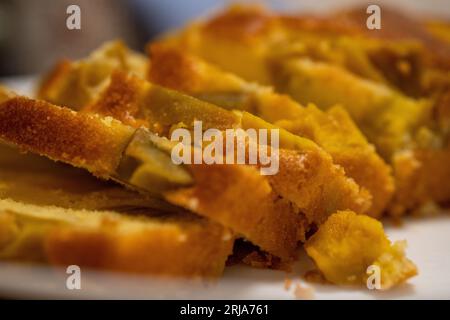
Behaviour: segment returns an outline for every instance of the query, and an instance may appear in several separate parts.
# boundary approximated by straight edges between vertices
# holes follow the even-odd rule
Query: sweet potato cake
[[[178,275],[187,267],[183,260],[177,261],[178,267],[168,268],[159,261],[148,259],[140,259],[142,238],[151,239],[152,235],[145,232],[146,226],[140,221],[136,227],[134,219],[107,212],[101,212],[102,219],[95,219],[97,213],[92,211],[75,210],[23,204],[9,200],[0,200],[0,207],[9,213],[2,216],[5,239],[4,259],[30,259],[58,264],[76,263],[86,266],[133,272]],[[283,207],[292,210],[293,204],[272,191],[291,193],[290,181],[286,178],[288,174],[297,181],[298,162],[277,181],[266,179],[249,166],[192,166],[189,171],[195,181],[193,186],[164,192],[166,199],[228,227],[284,261],[292,260],[291,238],[287,241],[283,238],[289,236],[293,226],[296,233],[293,241],[306,240],[305,232],[308,225],[297,223],[303,215],[302,211],[295,211],[297,219],[283,225]],[[0,122],[5,124],[10,115],[26,114],[30,103],[33,107],[32,121],[14,120],[26,124],[26,131],[38,136],[44,131],[50,134],[54,132],[54,121],[62,120],[68,126],[77,118],[95,123],[100,126],[127,126],[115,120],[104,121],[99,115],[85,114],[98,110],[104,115],[112,105],[120,111],[135,110],[122,120],[133,123],[137,120],[157,124],[158,107],[164,106],[168,111],[159,119],[167,121],[167,115],[171,115],[171,121],[183,121],[190,124],[189,117],[200,114],[199,110],[204,110],[206,114],[213,114],[216,107],[194,99],[190,101],[192,112],[180,113],[179,102],[187,98],[183,95],[157,86],[136,77],[115,72],[110,84],[94,103],[80,113],[61,108],[47,103],[21,98],[11,98],[0,105]],[[307,250],[329,281],[338,284],[347,284],[347,275],[363,277],[360,272],[366,263],[375,263],[382,268],[385,289],[398,284],[416,274],[416,267],[405,257],[401,248],[397,246],[391,248],[384,242],[376,243],[380,255],[372,255],[358,251],[358,247],[352,247],[349,252],[354,262],[346,268],[347,260],[343,259],[340,266],[343,278],[330,276],[328,267],[322,264],[328,256],[327,248],[322,245],[323,240],[334,247],[342,246],[333,234],[329,235],[329,226],[338,214],[319,217],[310,216],[318,226],[317,236],[307,240]],[[300,146],[314,150],[320,148],[302,138],[283,132],[280,144],[287,148],[288,155]],[[90,170],[95,173],[98,165],[105,178],[104,165],[99,165],[80,152],[81,158],[63,158],[66,162],[83,167],[85,158]],[[245,128],[245,124],[269,126],[261,120],[244,112],[242,119],[230,112],[229,119],[240,120],[240,125]],[[38,144],[26,139],[20,140],[19,147],[48,155],[49,151]],[[348,231],[355,229],[355,235],[360,234],[358,215],[349,211],[344,221],[349,224]],[[365,233],[373,233],[385,240],[384,232],[376,228],[376,221],[366,216]],[[17,143],[18,136],[5,125],[0,125],[1,139]],[[115,95],[116,103],[111,103],[111,92],[118,85],[121,89],[120,93],[134,91],[132,95]],[[153,249],[152,244],[165,248],[165,241],[153,238],[150,245],[144,242],[144,247]],[[127,147],[120,154],[135,156],[141,160],[140,153]],[[165,99],[149,99],[148,90],[154,90]],[[35,257],[27,250],[29,242],[38,247]],[[27,233],[21,235],[16,233],[17,225],[26,226]],[[151,182],[150,175],[143,175],[145,182],[135,186],[144,187]],[[292,201],[306,199],[308,195],[294,194]],[[307,178],[312,187],[321,174]],[[360,241],[349,233],[346,242]],[[44,112],[51,110],[46,117],[40,117],[37,111]],[[328,172],[323,178],[330,184],[332,178]],[[58,161],[61,153],[55,152],[51,156]],[[149,114],[154,117],[131,118],[143,114]],[[233,236],[230,232],[222,241],[229,241]],[[125,136],[129,133],[124,130],[115,130]],[[315,166],[309,164],[306,168],[309,173]],[[229,247],[223,245],[220,257]],[[189,244],[204,253],[194,242]],[[351,283],[363,283],[361,277]],[[169,97],[178,103],[171,106]],[[85,215],[89,215],[89,223],[84,222]],[[244,203],[235,201],[239,198],[245,198]],[[130,182],[140,181],[141,175],[135,179]],[[90,247],[86,254],[85,247],[88,243]],[[165,124],[155,128],[168,128]],[[78,143],[78,148],[83,148],[83,143]],[[168,244],[170,252],[174,244]],[[182,246],[180,252],[188,249]],[[179,108],[177,113],[171,108]],[[128,262],[121,264],[122,258]],[[139,134],[145,134],[137,128]],[[142,167],[149,164],[144,162]]]
[[[313,106],[302,108],[287,96],[281,96],[264,87],[247,83],[238,77],[231,74],[226,74],[219,69],[207,64],[196,57],[184,57],[174,48],[168,48],[164,46],[154,49],[152,73],[154,79],[149,79],[157,83],[182,91],[201,99],[231,110],[244,110],[254,114],[289,131],[312,140],[331,154],[335,163],[343,167],[347,175],[371,193],[372,199],[372,205],[367,213],[377,218],[382,214],[392,196],[393,190],[393,183],[389,167],[383,162],[349,118],[344,109],[336,107],[325,114]],[[88,65],[94,65],[95,59],[88,58],[75,63],[79,68],[60,75],[58,82],[68,82],[64,78],[75,80],[87,71],[80,72],[79,69],[89,70]],[[234,120],[216,108],[213,116],[215,123],[215,128],[223,129],[234,126]],[[65,95],[61,95],[65,100],[59,100],[63,105],[72,106],[78,110],[82,108],[80,101],[91,103],[102,89],[98,89],[95,94],[91,94],[90,99],[78,99]],[[135,121],[132,125],[146,124],[138,121],[131,117],[124,119],[129,110],[125,108],[120,112],[121,103],[108,111],[118,113],[122,120]],[[97,50],[95,56],[108,56],[104,51],[123,48],[123,46],[112,43]],[[109,90],[112,97],[118,94],[125,94],[117,85]],[[57,86],[50,83],[45,90],[50,90],[56,93],[60,91]],[[109,84],[109,73],[104,73],[102,83]],[[80,79],[76,82],[85,84],[85,90],[90,90],[84,80]],[[186,98],[183,103],[187,109],[191,108]],[[152,131],[160,133],[161,128],[151,127]],[[115,70],[128,71],[121,68],[116,68]],[[204,122],[205,118],[202,113],[201,117]],[[190,67],[185,63],[191,63]],[[214,127],[207,124],[206,127]]]
[[[22,150],[44,155],[53,160],[60,161],[88,170],[99,178],[114,179],[131,187],[129,181],[140,184],[138,186],[152,193],[159,191],[155,196],[165,196],[170,201],[170,191],[181,190],[176,204],[185,199],[184,206],[231,228],[268,252],[287,261],[291,261],[295,256],[298,241],[303,240],[306,219],[287,201],[276,194],[267,180],[254,167],[241,165],[232,166],[204,165],[193,166],[190,173],[188,169],[173,164],[170,155],[166,153],[164,143],[170,141],[152,135],[147,130],[130,127],[110,117],[103,118],[94,114],[80,113],[42,101],[29,99],[24,97],[14,97],[0,104],[0,140],[19,146]],[[199,191],[187,199],[182,197],[184,193],[193,192],[190,185],[197,186]],[[132,158],[131,175],[128,170],[120,171],[122,163],[127,167],[128,158]],[[245,196],[246,201],[242,203],[236,202],[236,197]],[[211,185],[218,186],[220,192],[212,193]],[[359,187],[355,185],[353,192],[359,193]],[[162,187],[155,191],[155,186]],[[362,205],[357,201],[355,205]]]
[[[301,106],[288,96],[275,93],[270,87],[266,87],[246,81],[233,74],[225,72],[197,57],[186,53],[180,49],[155,43],[149,47],[150,58],[152,62],[150,66],[149,79],[158,84],[180,91],[230,110],[245,110],[260,117],[297,135],[309,138],[330,153],[335,163],[342,166],[348,176],[352,178],[361,186],[367,189],[372,194],[372,205],[368,214],[375,217],[380,217],[390,201],[394,190],[393,180],[390,167],[383,161],[356,126],[343,108],[336,106],[325,113],[311,104],[306,107]]]
[[[445,64],[445,58],[437,59],[423,43],[409,39],[395,42],[369,36],[343,23],[337,24],[330,19],[279,15],[260,8],[250,7],[234,7],[208,20],[195,22],[177,33],[162,40],[165,45],[179,47],[247,80],[274,86],[276,91],[288,94],[302,104],[313,103],[326,111],[339,103],[346,109],[364,134],[376,146],[377,150],[394,169],[397,189],[389,211],[397,215],[426,206],[431,203],[444,204],[450,200],[450,186],[443,186],[448,179],[448,128],[448,71],[439,71],[438,66]],[[408,96],[411,88],[400,88],[395,80],[400,77],[402,70],[413,79],[408,87],[415,88],[414,81],[425,84],[418,90],[430,93]],[[387,74],[390,64],[385,61],[378,63],[373,58],[379,52],[394,56],[396,75]],[[415,77],[415,58],[425,60],[422,64],[424,71]],[[437,171],[426,163],[423,154],[435,159],[433,166],[440,158]],[[431,178],[437,174],[443,175],[439,181]]]
[[[330,156],[318,146],[308,139],[293,135],[266,122],[261,119],[246,112],[232,112],[219,107],[171,90],[147,82],[137,77],[115,72],[109,86],[94,103],[81,111],[86,112],[93,112],[105,116],[111,116],[128,124],[143,123],[150,129],[161,128],[160,134],[168,137],[170,128],[180,125],[189,130],[193,130],[195,120],[202,121],[204,130],[212,128],[240,128],[244,130],[252,128],[278,129],[280,133],[280,147],[279,154],[280,170],[277,174],[266,176],[271,185],[280,196],[294,204],[301,210],[310,223],[321,223],[325,217],[339,209],[345,207],[360,213],[365,213],[367,209],[367,192],[360,190],[359,186],[345,176],[343,170],[333,164]]]
[[[336,241],[323,226],[328,226],[329,217],[337,210],[351,209],[364,214],[370,207],[370,194],[349,178],[328,153],[311,140],[288,132],[242,109],[238,111],[231,111],[145,81],[142,77],[130,74],[128,69],[114,67],[100,76],[101,80],[85,101],[90,102],[86,105],[75,99],[72,108],[84,110],[77,112],[43,101],[7,94],[0,96],[0,139],[19,146],[23,150],[36,153],[86,169],[99,177],[116,180],[131,188],[143,192],[142,198],[136,194],[130,199],[133,210],[139,217],[129,215],[128,208],[120,207],[120,201],[111,201],[112,208],[102,208],[111,193],[101,191],[103,200],[97,203],[89,196],[81,198],[65,192],[56,208],[42,203],[34,204],[35,198],[25,199],[29,190],[24,187],[16,188],[22,192],[4,190],[4,194],[18,196],[17,200],[0,200],[1,215],[0,228],[4,228],[1,251],[5,259],[31,259],[61,264],[72,263],[115,270],[189,276],[214,276],[220,273],[235,236],[247,239],[264,251],[288,263],[295,258],[298,242],[307,240],[309,234],[323,230],[321,241]],[[173,129],[181,127],[191,129],[195,120],[202,120],[206,127],[280,130],[280,173],[273,176],[262,176],[258,171],[259,165],[192,165],[174,166],[168,154],[173,145],[166,137]],[[167,218],[167,210],[183,210],[155,200],[158,196],[208,219],[198,218],[213,235],[203,233],[202,227],[181,224],[180,220]],[[386,270],[392,285],[401,283],[416,273],[413,264],[400,263],[394,271],[388,263]],[[142,258],[142,244],[146,249],[158,246],[175,255],[180,260]],[[211,261],[200,271],[198,261],[185,261],[190,255],[179,257],[180,253],[191,249],[197,255]],[[370,217],[366,217],[368,223],[364,232],[380,234]],[[365,255],[355,247],[352,261],[367,260]],[[151,198],[152,211],[164,213],[154,218],[142,202],[146,203]],[[345,220],[357,226],[358,215],[350,213]],[[400,249],[396,250],[395,261],[407,261]],[[35,258],[28,249],[28,244],[34,244],[37,248]],[[196,240],[205,238],[212,243],[205,247]],[[349,269],[342,268],[344,275],[352,272],[354,264],[349,264]],[[190,237],[185,246],[178,246],[173,242],[185,242],[185,236]],[[91,246],[88,255],[82,254],[87,244]],[[321,259],[316,261],[325,274],[329,271],[321,265]],[[167,260],[178,265],[169,267],[164,264]],[[158,231],[169,237],[160,240]],[[18,226],[27,226],[21,232],[17,233]],[[160,220],[173,224],[160,226]],[[330,279],[331,282],[342,283],[339,279]],[[84,209],[93,204],[99,207]],[[216,254],[210,256],[210,248]],[[319,252],[326,254],[321,246]],[[148,238],[151,243],[141,241]],[[66,78],[70,72],[58,80]]]

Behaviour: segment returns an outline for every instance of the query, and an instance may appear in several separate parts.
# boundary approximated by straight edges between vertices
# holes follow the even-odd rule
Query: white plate
[[[49,267],[14,264],[0,264],[0,297],[35,298],[134,299],[295,299],[294,289],[297,283],[313,288],[313,298],[318,299],[450,299],[450,261],[448,251],[450,240],[450,217],[447,212],[439,216],[427,218],[408,218],[401,227],[386,227],[387,232],[392,240],[408,239],[409,245],[408,256],[417,263],[420,273],[406,284],[387,292],[373,291],[362,288],[346,288],[329,285],[306,284],[301,278],[305,271],[310,270],[312,264],[306,256],[301,254],[301,260],[289,275],[280,271],[254,269],[243,266],[227,267],[223,277],[216,283],[198,283],[170,280],[153,279],[149,277],[134,276],[87,270],[81,270],[81,290],[67,290],[66,285],[67,275],[65,271]],[[293,281],[290,290],[285,289],[286,276]]]
[[[408,255],[418,266],[420,274],[406,284],[387,292],[372,291],[362,288],[345,288],[327,285],[306,284],[301,278],[305,271],[311,269],[311,261],[303,254],[293,273],[289,274],[279,271],[254,269],[243,266],[226,267],[225,275],[216,283],[208,284],[156,279],[86,270],[81,271],[81,290],[67,290],[66,285],[67,275],[64,270],[57,270],[51,267],[14,264],[0,264],[0,296],[26,298],[83,298],[92,299],[111,298],[130,299],[134,298],[147,299],[295,299],[294,289],[297,283],[314,288],[314,298],[319,299],[450,299],[450,256],[449,252],[450,240],[450,215],[445,211],[441,215],[424,218],[407,218],[401,227],[387,226],[386,230],[391,240],[408,239]],[[30,94],[34,80],[29,78],[3,80],[3,83],[20,93]],[[285,287],[286,276],[293,282],[289,291]]]

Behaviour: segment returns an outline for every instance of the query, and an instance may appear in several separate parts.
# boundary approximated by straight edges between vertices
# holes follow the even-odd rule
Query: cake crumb
[[[284,286],[285,290],[288,290],[286,291],[290,290],[292,283],[292,279],[286,277],[284,282]]]
[[[301,281],[295,281],[295,285],[292,292],[294,294],[294,298],[297,299],[307,300],[311,300],[315,298],[314,292],[315,294],[315,292],[314,288],[310,286],[306,286],[301,283]],[[291,291],[292,285],[293,287],[294,282],[292,279],[287,276],[286,277],[284,281],[284,289],[287,291]]]
[[[315,299],[314,298],[314,290],[312,287],[308,286],[304,286],[300,283],[297,283],[294,290],[294,295],[296,299],[309,300]]]

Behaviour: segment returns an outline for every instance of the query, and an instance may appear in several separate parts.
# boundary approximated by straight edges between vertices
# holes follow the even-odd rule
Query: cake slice
[[[365,25],[367,15],[364,8],[355,7],[349,10],[332,13],[326,16],[314,19],[336,26],[345,25],[366,42],[375,44],[366,48],[365,53],[372,65],[384,77],[384,83],[399,89],[406,95],[414,97],[433,96],[440,90],[443,83],[448,84],[448,78],[450,70],[450,51],[448,22],[441,19],[429,19],[429,17],[411,16],[391,8],[383,8],[383,21],[384,27],[378,30],[368,30]],[[341,32],[337,32],[336,37],[342,37],[346,36]]]
[[[320,108],[327,109],[339,104],[345,108],[362,131],[387,161],[391,161],[392,154],[403,147],[416,127],[427,123],[431,106],[429,101],[420,101],[407,97],[383,84],[377,83],[347,70],[344,64],[326,59],[322,59],[309,50],[311,38],[323,42],[324,50],[331,51],[329,41],[339,36],[339,28],[333,32],[324,22],[280,15],[275,14],[261,8],[237,6],[233,7],[209,20],[188,26],[181,32],[161,41],[165,45],[183,48],[226,70],[234,73],[248,80],[271,85],[279,92],[288,94],[297,101],[303,104],[314,103]],[[236,52],[226,58],[222,52]],[[358,44],[365,38],[357,38],[353,41]],[[252,29],[251,25],[258,25],[259,28]],[[343,54],[336,43],[338,53]],[[238,68],[242,62],[246,64],[242,68]],[[253,59],[255,63],[245,63]],[[347,53],[346,60],[352,53]]]
[[[449,46],[445,41],[440,40],[427,30],[423,20],[406,18],[402,13],[385,8],[385,28],[378,30],[370,30],[366,27],[367,11],[362,7],[345,12],[334,12],[327,16],[288,14],[273,12],[260,6],[235,5],[210,18],[194,22],[175,34],[163,38],[164,42],[178,45],[186,51],[192,52],[215,64],[248,80],[271,85],[276,68],[270,63],[284,58],[307,57],[316,62],[323,62],[342,67],[360,77],[396,88],[413,97],[418,97],[428,92],[430,78],[448,73],[450,62],[448,58]]]
[[[135,130],[120,123],[111,118],[101,118],[97,116],[84,114],[80,115],[68,109],[56,107],[46,102],[17,96],[3,102],[0,108],[0,123],[1,139],[19,146],[25,150],[44,155],[52,159],[69,163],[75,166],[84,168],[100,177],[108,178],[120,163],[122,153],[132,138]]]
[[[345,207],[360,213],[365,213],[368,208],[368,193],[347,177],[342,169],[333,164],[331,157],[311,140],[294,135],[246,112],[232,112],[169,89],[163,88],[133,76],[120,73],[114,73],[109,86],[94,103],[82,110],[88,112],[94,112],[104,116],[112,116],[128,124],[143,123],[150,128],[160,128],[160,134],[170,138],[170,128],[181,126],[188,130],[194,130],[194,122],[199,119],[203,124],[203,130],[228,128],[277,130],[279,134],[279,173],[268,175],[267,179],[275,192],[285,199],[293,203],[306,217],[309,223],[321,223],[330,214],[341,208]]]
[[[447,164],[450,157],[447,134],[439,125],[441,119],[436,119],[437,114],[429,100],[417,100],[403,95],[381,84],[362,79],[337,66],[297,59],[283,62],[286,66],[287,73],[285,90],[289,91],[296,99],[304,101],[313,101],[323,108],[329,107],[336,103],[342,103],[346,108],[367,136],[377,147],[381,155],[393,166],[396,183],[396,192],[390,210],[393,215],[401,215],[406,211],[410,211],[433,203],[446,204],[450,199],[450,186],[446,186],[446,182],[450,178]],[[325,88],[328,93],[325,97],[322,93]]]
[[[8,199],[0,199],[0,260],[41,262],[66,267],[70,265],[106,270],[183,277],[217,277],[222,274],[227,257],[232,252],[233,238],[231,233],[218,225],[192,216],[152,217],[146,215],[146,209],[142,210],[140,215],[129,216],[112,211],[97,211],[78,209],[70,209],[53,206],[40,206],[18,202]]]
[[[142,55],[129,49],[120,41],[113,41],[104,44],[85,59],[79,61],[73,62],[69,60],[63,60],[56,65],[41,82],[38,89],[37,96],[42,99],[58,105],[69,107],[76,110],[90,101],[107,83],[108,78],[114,70],[123,70],[144,77],[148,66],[148,60]]]
[[[425,100],[416,100],[405,96],[391,89],[384,85],[360,78],[340,67],[324,63],[312,61],[306,58],[302,59],[293,58],[280,61],[279,83],[283,83],[279,90],[289,94],[298,101],[314,101],[320,108],[327,109],[338,103],[342,104],[369,139],[376,145],[377,149],[384,158],[390,161],[395,152],[413,144],[415,131],[428,124],[431,120],[430,116],[431,104]],[[326,89],[327,95],[323,94]]]
[[[149,51],[152,62],[148,78],[156,83],[188,94],[230,110],[244,110],[254,114],[295,134],[311,139],[331,154],[335,163],[343,167],[347,175],[353,179],[372,194],[372,206],[368,213],[373,216],[378,217],[382,214],[391,199],[394,189],[393,180],[390,167],[379,157],[374,148],[361,133],[343,108],[337,106],[324,113],[313,105],[303,107],[294,101],[288,96],[275,93],[271,88],[248,82],[233,74],[225,72],[197,57],[189,54],[180,49],[156,43],[150,46]]]
[[[394,55],[394,60],[400,63],[398,72],[410,70],[413,78],[415,70],[414,57],[428,59],[422,50],[430,51],[420,44],[407,42],[396,43],[370,38],[351,27],[326,19],[279,15],[260,8],[250,7],[234,7],[208,20],[191,24],[181,31],[162,40],[165,45],[174,46],[194,54],[217,66],[251,81],[274,86],[276,91],[288,94],[302,104],[313,103],[325,111],[339,103],[346,109],[360,129],[388,163],[392,165],[397,189],[388,212],[399,215],[433,204],[446,204],[450,199],[450,188],[442,181],[449,181],[447,175],[448,149],[448,77],[446,73],[437,72],[433,65],[424,64],[429,72],[419,79],[433,94],[423,99],[410,97],[394,89],[389,76],[383,69],[389,69],[392,64],[377,66],[370,55],[379,49],[386,50]],[[432,168],[424,159],[434,159]],[[438,174],[443,175],[440,179],[432,179]],[[410,88],[415,86],[412,80]]]
[[[95,178],[85,170],[76,168],[62,163],[57,163],[44,157],[29,153],[25,154],[10,146],[0,144],[0,198],[13,200],[18,202],[40,206],[55,206],[68,209],[82,209],[98,211],[116,211],[133,212],[134,209],[145,208],[149,213],[160,214],[178,212],[179,208],[171,205],[161,199],[129,190],[116,183]]]
[[[357,183],[371,193],[373,206],[366,213],[379,217],[392,195],[392,180],[389,173],[389,169],[375,153],[342,110],[336,108],[326,116],[313,107],[301,108],[288,98],[278,96],[264,88],[242,84],[242,80],[230,75],[224,76],[220,70],[205,70],[205,66],[199,66],[199,70],[204,70],[202,74],[208,74],[208,78],[203,80],[184,79],[178,82],[179,77],[189,76],[188,70],[175,68],[176,72],[170,72],[166,75],[160,75],[165,79],[163,85],[170,85],[170,79],[178,83],[177,90],[182,90],[180,83],[186,84],[188,81],[190,86],[207,86],[207,93],[196,96],[204,101],[213,98],[212,94],[216,93],[213,103],[229,109],[239,109],[254,113],[272,123],[283,126],[293,132],[304,136],[316,142],[327,151],[332,153],[333,160],[344,168],[347,176],[355,179]],[[129,79],[128,86],[121,86],[120,82],[117,77],[103,96],[110,96],[102,101],[105,106],[97,106],[94,112],[103,113],[97,108],[105,108],[105,114],[113,116],[130,125],[137,126],[151,124],[150,131],[166,136],[175,123],[190,122],[194,119],[201,119],[205,128],[215,128],[220,130],[239,127],[239,120],[231,113],[214,107],[210,112],[206,107],[199,108],[200,102],[185,96],[177,96],[173,94],[163,94],[164,90],[152,90],[153,94],[151,99],[160,105],[167,103],[174,105],[179,98],[178,108],[154,108],[146,110],[139,120],[132,116],[141,107],[134,103],[134,110],[130,110],[130,106],[125,106],[127,100],[139,99],[139,86]],[[228,95],[222,96],[220,92],[212,92],[214,87],[218,90],[228,85],[234,90],[244,90],[245,94],[238,94],[238,97]],[[155,68],[169,66],[171,62],[160,63],[166,56],[155,62]],[[76,103],[76,99],[66,101],[64,105],[74,105],[77,110],[83,106]],[[69,72],[64,76],[73,78],[80,77],[75,72]],[[348,141],[348,149],[340,148],[341,143],[336,141]],[[94,94],[84,110],[89,111],[89,103],[96,99]],[[180,114],[189,115],[188,119],[180,118]],[[255,107],[243,106],[240,102],[250,104]],[[295,121],[283,121],[293,117]],[[349,130],[340,130],[341,125]],[[336,136],[332,140],[329,135]],[[119,102],[117,97],[124,100]],[[356,145],[360,146],[356,152]],[[244,102],[238,100],[248,99]],[[109,84],[109,79],[104,81]],[[282,108],[284,113],[279,112]],[[351,141],[347,138],[352,136]],[[59,91],[56,86],[54,90]],[[280,104],[278,108],[273,107]]]
[[[216,224],[164,203],[157,199],[151,198],[123,188],[115,184],[96,179],[82,170],[53,162],[45,158],[30,154],[24,154],[9,146],[0,145],[0,259],[10,261],[26,261],[44,263],[66,267],[70,265],[106,270],[183,277],[217,277],[222,274],[227,258],[231,253],[235,237],[230,231]]]

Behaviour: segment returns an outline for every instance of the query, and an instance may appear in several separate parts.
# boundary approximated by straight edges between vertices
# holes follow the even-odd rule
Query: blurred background
[[[121,38],[132,48],[142,51],[146,42],[159,34],[181,26],[190,20],[239,1],[217,0],[61,0],[0,0],[0,77],[33,74],[43,72],[61,58],[78,58],[84,56],[107,40]],[[254,1],[242,0],[246,3],[253,2],[262,3],[276,10],[294,12],[321,12],[349,6],[367,4],[368,0],[282,0]],[[415,0],[377,1],[373,0],[368,3],[395,6],[405,11],[409,11],[450,18],[450,0]],[[67,6],[75,4],[81,8],[81,30],[68,30],[66,26]]]

